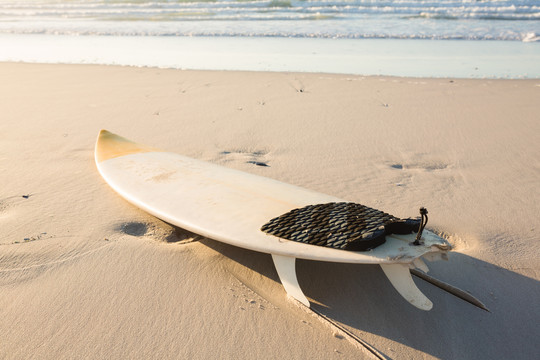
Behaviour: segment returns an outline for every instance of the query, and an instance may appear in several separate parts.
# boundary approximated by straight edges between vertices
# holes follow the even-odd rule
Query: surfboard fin
[[[417,287],[412,278],[408,264],[379,264],[387,277],[396,290],[410,303],[414,306],[422,310],[428,311],[432,308],[433,304]]]
[[[300,302],[309,308],[310,304],[308,300],[302,291],[299,285],[296,274],[295,263],[296,258],[287,256],[272,254],[272,258],[281,282],[285,289],[288,295],[292,297]]]

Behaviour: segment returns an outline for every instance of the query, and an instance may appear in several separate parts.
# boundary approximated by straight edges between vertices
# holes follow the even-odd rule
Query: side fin
[[[295,265],[295,258],[287,256],[272,254],[272,258],[276,268],[279,278],[285,289],[288,295],[294,298],[309,308],[310,304],[308,300],[303,293],[299,285],[296,274]]]
[[[417,288],[412,278],[408,264],[379,264],[387,277],[394,287],[406,300],[419,309],[427,311],[431,309],[433,305],[431,301]]]

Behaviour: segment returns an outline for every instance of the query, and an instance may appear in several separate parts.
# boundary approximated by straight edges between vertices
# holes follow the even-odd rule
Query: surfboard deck
[[[309,307],[309,302],[301,290],[296,277],[295,258],[333,262],[368,264],[379,264],[397,291],[412,304],[423,310],[430,310],[433,304],[421,293],[412,280],[409,268],[428,270],[421,258],[436,259],[450,249],[450,245],[443,239],[424,229],[421,245],[411,245],[416,235],[387,235],[385,243],[369,251],[360,252],[349,251],[286,240],[261,232],[261,226],[274,218],[297,208],[314,204],[345,201],[332,196],[316,192],[268,178],[232,169],[138,144],[102,129],[97,140],[95,150],[95,159],[98,170],[107,183],[121,196],[134,205],[167,222],[203,236],[243,248],[271,254],[279,276],[288,294]]]

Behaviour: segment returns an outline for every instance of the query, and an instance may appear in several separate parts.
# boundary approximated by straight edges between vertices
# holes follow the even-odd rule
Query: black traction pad
[[[273,219],[260,228],[264,232],[288,240],[315,245],[354,251],[366,251],[374,248],[384,243],[386,235],[392,233],[407,234],[418,230],[419,220],[413,219],[402,220],[379,210],[359,204],[346,202],[311,205],[293,210]]]

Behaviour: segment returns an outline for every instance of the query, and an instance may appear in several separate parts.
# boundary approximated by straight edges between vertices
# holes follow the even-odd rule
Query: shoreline
[[[500,79],[540,78],[540,71],[537,65],[540,61],[540,42],[453,40],[390,39],[346,39],[247,37],[105,36],[84,35],[80,36],[37,34],[0,34],[0,48],[6,49],[0,56],[0,61],[7,62],[119,65],[197,70],[261,71],[322,73],[430,78],[459,78]]]
[[[0,65],[13,66],[21,65],[36,66],[82,67],[88,67],[130,69],[165,71],[177,71],[187,73],[207,73],[254,74],[265,74],[283,76],[316,76],[322,79],[329,77],[342,77],[344,81],[355,81],[363,79],[379,79],[379,81],[406,81],[423,83],[433,81],[451,82],[458,81],[466,81],[507,82],[538,82],[538,87],[540,87],[540,77],[536,78],[511,78],[507,77],[501,78],[476,78],[448,76],[441,77],[433,76],[410,76],[398,75],[368,74],[368,75],[349,73],[295,71],[277,70],[244,70],[202,69],[178,68],[152,66],[147,66],[116,64],[86,63],[63,63],[14,61],[4,61],[0,60]]]
[[[370,358],[327,324],[287,299],[269,256],[230,246],[171,227],[124,201],[105,184],[95,168],[93,149],[99,130],[104,128],[143,144],[293,184],[379,209],[401,218],[415,216],[421,205],[430,210],[428,228],[442,235],[455,246],[447,261],[429,262],[430,275],[470,292],[490,309],[490,314],[417,279],[417,285],[435,305],[430,312],[421,312],[399,297],[378,266],[297,261],[298,281],[317,311],[389,358],[498,359],[537,357],[540,314],[532,299],[540,297],[538,236],[540,205],[538,190],[539,80],[428,79],[331,74],[276,72],[200,71],[118,66],[0,63],[0,113],[0,184],[0,312],[3,337],[0,358],[200,358]]]

